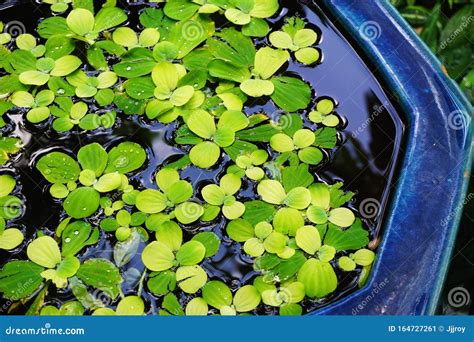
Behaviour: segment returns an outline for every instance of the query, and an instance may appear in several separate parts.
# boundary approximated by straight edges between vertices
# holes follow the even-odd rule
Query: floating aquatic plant
[[[338,102],[328,97],[313,98],[313,88],[299,75],[286,72],[292,56],[305,65],[316,67],[321,60],[317,31],[300,18],[288,18],[282,28],[271,32],[268,20],[279,11],[277,0],[167,0],[140,12],[138,28],[128,25],[126,12],[108,0],[95,14],[93,1],[43,0],[55,14],[39,22],[37,34],[25,33],[13,38],[9,33],[0,33],[0,114],[6,117],[12,113],[23,115],[30,124],[50,135],[85,137],[85,131],[92,137],[114,133],[113,129],[140,116],[146,124],[172,127],[173,133],[164,140],[181,155],[179,159],[159,161],[149,148],[141,145],[135,132],[128,132],[128,141],[94,142],[72,148],[56,146],[32,157],[31,164],[42,175],[58,215],[57,227],[36,227],[33,233],[19,224],[30,201],[22,195],[22,174],[1,171],[0,178],[0,250],[23,249],[26,253],[3,264],[0,274],[0,291],[6,299],[27,305],[27,314],[54,315],[140,315],[157,313],[161,315],[228,315],[261,314],[263,306],[283,315],[300,315],[306,312],[305,301],[325,299],[337,290],[342,272],[362,271],[362,286],[376,255],[368,249],[369,233],[350,204],[354,193],[342,190],[343,183],[326,183],[316,176],[338,143],[341,118],[335,111]],[[211,271],[226,249],[241,254],[258,275],[229,284],[220,280]],[[15,166],[10,160],[21,150],[21,140],[10,132],[9,121],[1,119],[0,165]],[[253,101],[270,102],[278,113],[247,112]],[[53,288],[69,291],[74,299],[55,305]],[[213,174],[205,183],[189,177],[189,170]],[[155,168],[144,176],[143,168]],[[148,305],[153,296],[157,305]]]

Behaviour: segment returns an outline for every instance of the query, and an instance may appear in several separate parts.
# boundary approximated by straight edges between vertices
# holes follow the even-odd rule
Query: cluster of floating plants
[[[348,205],[354,194],[342,190],[343,183],[326,184],[316,178],[316,167],[329,158],[338,141],[338,130],[344,127],[334,99],[315,96],[309,84],[295,74],[284,73],[289,59],[312,69],[322,62],[318,32],[299,17],[287,18],[285,25],[271,31],[268,19],[280,12],[278,0],[168,0],[147,6],[139,15],[140,30],[125,26],[127,13],[109,0],[96,12],[92,1],[44,0],[55,14],[41,21],[35,34],[22,34],[13,40],[7,33],[0,34],[0,115],[19,111],[30,125],[63,134],[113,129],[132,116],[142,116],[145,121],[176,127],[173,136],[175,146],[183,151],[184,157],[167,165],[156,165],[155,184],[148,188],[130,179],[150,161],[144,148],[134,141],[123,141],[110,148],[92,142],[71,153],[51,151],[34,160],[34,166],[48,183],[47,190],[62,208],[60,224],[25,238],[26,230],[15,226],[15,220],[23,215],[29,198],[22,197],[21,176],[4,171],[0,176],[0,248],[20,256],[4,263],[0,272],[0,291],[13,309],[24,306],[27,314],[58,315],[145,315],[228,315],[274,313],[296,316],[306,312],[305,302],[322,301],[336,292],[341,278],[348,274],[363,285],[375,256],[368,246],[368,232]],[[254,275],[237,283],[227,283],[210,275],[206,266],[224,244],[235,243],[253,265]],[[209,169],[226,160],[226,171],[216,176],[215,182],[196,187],[182,175],[187,168]],[[22,142],[17,136],[0,136],[0,165],[7,165],[22,150]],[[136,287],[123,293],[124,267],[138,254],[143,268],[138,272]],[[246,104],[269,99],[282,110],[276,119],[267,113],[246,114]],[[113,258],[89,257],[86,251],[103,239],[112,240]],[[56,304],[53,294],[71,291],[75,299]]]

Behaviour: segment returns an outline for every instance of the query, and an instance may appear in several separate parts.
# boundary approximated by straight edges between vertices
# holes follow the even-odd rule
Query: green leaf
[[[308,259],[301,268],[298,273],[298,281],[304,284],[306,295],[311,298],[321,298],[335,291],[337,284],[337,277],[332,267],[329,263],[320,261],[316,259]]]
[[[271,79],[275,87],[275,90],[272,96],[272,100],[281,108],[289,112],[295,112],[298,110],[307,108],[311,99],[311,89],[308,84],[296,78],[288,77],[278,77]]]
[[[239,111],[233,111],[229,110],[224,112],[220,117],[217,126],[220,129],[226,129],[235,132],[239,131],[246,128],[249,124],[249,120],[247,116],[243,113]]]
[[[199,266],[195,265],[193,266],[183,266],[178,268],[176,272],[176,279],[179,287],[186,293],[193,294],[195,293],[204,286],[208,278],[206,272]]]
[[[35,104],[35,98],[29,93],[25,91],[19,91],[14,93],[11,95],[10,100],[15,106],[19,107],[23,107],[30,108]]]
[[[156,28],[161,27],[162,22],[164,15],[162,9],[147,7],[141,14],[139,18],[141,24],[145,27],[152,27]]]
[[[336,252],[335,248],[331,246],[328,245],[324,245],[319,249],[318,254],[318,258],[323,262],[329,262],[334,259]]]
[[[218,251],[220,246],[220,239],[215,233],[211,232],[203,232],[196,234],[192,239],[192,241],[197,241],[204,245],[206,252],[205,251],[205,256],[206,258],[214,256]]]
[[[211,142],[202,142],[192,148],[189,155],[192,163],[197,166],[203,169],[209,168],[215,164],[218,160],[220,156],[220,148],[215,144]]]
[[[34,240],[28,245],[27,252],[28,258],[32,261],[41,266],[48,268],[55,268],[57,264],[61,263],[61,254],[57,242],[52,238],[48,236],[43,236]]]
[[[273,224],[275,231],[294,236],[298,228],[302,227],[304,224],[304,220],[301,212],[295,209],[291,208],[280,208],[276,213],[273,219]]]
[[[123,23],[127,20],[127,16],[123,10],[117,7],[104,7],[96,14],[95,19],[94,32],[101,32],[107,30],[111,28],[119,25]]]
[[[202,295],[205,301],[210,305],[215,308],[220,310],[224,306],[230,306],[232,303],[232,294],[228,286],[224,283],[220,281],[210,281],[203,287],[202,291]]]
[[[275,47],[281,49],[288,49],[293,48],[293,40],[291,36],[287,33],[282,31],[275,31],[270,34],[269,39],[271,44]]]
[[[197,12],[200,7],[201,6],[190,1],[184,0],[172,0],[167,2],[164,8],[164,13],[169,17],[176,20],[188,20]]]
[[[198,16],[188,20],[182,20],[173,25],[170,30],[168,35],[167,40],[177,46],[179,52],[177,58],[181,59],[210,37],[212,37],[215,31],[215,22],[203,16]]]
[[[112,36],[114,42],[118,44],[129,48],[137,45],[138,43],[138,39],[136,34],[135,31],[127,27],[118,27],[114,32]]]
[[[40,159],[37,164],[37,168],[47,180],[51,183],[66,183],[70,181],[77,181],[80,171],[79,166],[74,159],[63,153],[59,152],[51,152]]]
[[[254,237],[255,236],[254,232],[254,228],[251,223],[246,220],[242,219],[237,219],[229,222],[226,229],[227,233],[231,239],[237,242],[244,242]]]
[[[0,175],[0,197],[3,197],[9,195],[14,189],[16,185],[16,180],[11,175],[7,174],[2,174],[4,175]]]
[[[301,187],[296,187],[289,191],[283,203],[290,207],[296,209],[306,209],[309,205],[311,201],[311,195],[308,189]]]
[[[244,93],[252,97],[256,97],[269,96],[273,94],[275,89],[273,83],[267,80],[253,79],[249,79],[241,83],[240,88]]]
[[[351,200],[354,195],[351,191],[346,193],[342,190],[339,189],[343,186],[343,182],[339,182],[332,185],[329,187],[330,195],[330,207],[334,208],[338,208],[346,203]]]
[[[254,72],[256,72],[258,76],[265,80],[273,76],[283,65],[290,58],[290,54],[284,50],[279,50],[273,49],[269,47],[265,47],[258,50],[255,57],[255,67]]]
[[[294,36],[293,40],[295,44],[296,45],[300,48],[305,48],[311,46],[315,44],[317,40],[317,36],[316,32],[310,29],[300,29],[302,30],[298,30]]]
[[[296,59],[300,62],[306,65],[310,65],[319,61],[320,57],[320,53],[317,49],[313,48],[305,48],[298,50],[295,54]]]
[[[328,219],[330,222],[338,226],[343,227],[347,227],[351,226],[354,222],[355,221],[355,217],[353,213],[350,209],[344,208],[337,208],[330,211]]]
[[[205,246],[201,243],[197,241],[189,241],[181,246],[176,255],[176,258],[180,265],[187,266],[191,266],[197,264],[203,260],[206,252]]]
[[[173,92],[170,98],[170,102],[175,106],[180,107],[186,105],[191,99],[194,95],[194,87],[190,85],[187,85],[180,87]]]
[[[247,67],[237,67],[229,62],[222,60],[216,60],[212,61],[209,65],[209,74],[214,77],[222,79],[236,82],[240,83],[248,80],[251,76],[251,74]]]
[[[303,226],[296,231],[296,235],[295,237],[297,245],[308,254],[313,255],[318,251],[321,246],[321,239],[318,231],[315,227],[311,226]]]
[[[263,221],[270,221],[275,213],[275,210],[273,206],[267,203],[261,201],[255,200],[257,201],[251,201],[245,202],[245,212],[243,218],[248,221],[252,224],[256,224]]]
[[[88,217],[95,213],[99,207],[100,196],[98,192],[92,188],[88,187],[82,187],[76,189],[70,193],[64,202],[63,206],[67,214],[72,217],[78,219]]]
[[[113,67],[114,72],[120,77],[133,78],[148,75],[152,71],[156,64],[156,61],[149,55],[145,55],[141,54],[133,55],[134,51],[139,49],[133,49],[126,55],[122,56],[122,62],[115,65]]]
[[[136,170],[141,167],[144,163],[146,159],[146,154],[142,147],[139,144],[131,142],[124,142],[111,149],[108,155],[108,161],[105,173],[113,172],[116,171],[122,174],[125,174]]]
[[[280,262],[272,271],[277,275],[281,282],[283,282],[294,277],[306,261],[306,259],[303,253],[297,250],[294,255],[288,259]]]
[[[239,25],[244,25],[249,24],[251,20],[251,16],[250,15],[239,10],[234,8],[230,8],[225,11],[225,15],[228,20],[234,24]]]
[[[324,244],[332,246],[338,251],[347,250],[351,250],[358,249],[365,246],[369,243],[368,231],[363,228],[361,219],[357,219],[352,226],[344,230],[330,225],[325,237],[324,238]]]
[[[264,241],[264,246],[265,250],[269,253],[279,253],[283,252],[284,249],[288,238],[284,234],[277,232],[272,232]]]
[[[270,30],[268,23],[264,20],[257,18],[252,18],[249,24],[243,26],[242,29],[242,33],[247,36],[254,37],[265,37],[268,33]]]
[[[61,57],[60,58],[56,60],[54,64],[54,68],[50,71],[50,75],[53,76],[66,76],[70,74],[74,71],[79,68],[79,67],[82,63],[80,59],[78,57],[70,55],[65,56]]]
[[[80,36],[84,36],[92,31],[94,27],[95,21],[93,14],[89,11],[84,9],[78,8],[80,9],[75,9],[70,12],[66,19],[69,29],[75,33]]]
[[[282,204],[286,197],[286,193],[282,185],[278,181],[272,180],[264,180],[259,183],[257,190],[258,193],[265,202],[273,204]]]
[[[265,247],[263,243],[257,238],[251,238],[245,242],[243,246],[243,251],[244,249],[245,253],[253,257],[258,257],[262,255],[265,251]]]
[[[338,264],[341,269],[348,272],[353,271],[356,267],[356,263],[350,258],[346,256],[343,256],[338,259]]]
[[[253,17],[260,18],[268,18],[272,16],[276,13],[279,8],[279,4],[277,0],[261,0],[259,1],[255,1],[250,13]]]
[[[336,129],[332,128],[319,128],[315,133],[315,140],[314,145],[319,147],[322,148],[333,148],[336,146],[337,142]]]
[[[285,167],[282,171],[282,183],[286,191],[289,191],[297,187],[307,187],[314,182],[314,178],[309,171],[307,165],[301,164],[296,166],[291,166]]]
[[[156,238],[158,242],[164,243],[167,247],[173,251],[177,251],[182,245],[183,234],[182,230],[179,225],[172,221],[168,221],[160,224],[156,231]]]
[[[150,278],[147,284],[150,291],[157,295],[163,295],[169,292],[174,290],[176,286],[176,276],[174,272],[170,271],[164,271],[166,272],[161,272],[152,277],[150,274]]]
[[[364,266],[368,266],[372,264],[374,260],[376,254],[372,251],[367,249],[360,249],[354,253],[349,256],[354,260],[354,261],[357,265]]]
[[[233,303],[237,312],[247,312],[252,310],[256,308],[260,303],[261,299],[260,295],[258,291],[254,286],[250,285],[245,285],[240,288],[235,294],[234,298]]]
[[[58,277],[64,278],[68,278],[74,276],[78,270],[80,266],[80,260],[73,256],[67,256],[69,257],[65,257],[57,267],[56,272]],[[54,278],[53,281],[54,283]]]
[[[139,45],[146,47],[151,47],[155,46],[158,42],[160,38],[160,34],[158,30],[153,28],[146,28],[140,33],[139,38]]]
[[[41,273],[44,269],[32,262],[28,261],[10,261],[4,265],[0,273],[0,292],[2,292],[4,298],[11,300],[19,300],[33,294],[39,287],[42,284],[43,280]]]
[[[147,245],[144,249],[142,253],[142,260],[145,266],[152,271],[164,271],[169,269],[174,266],[175,257],[173,253],[169,247],[163,243],[158,241],[154,241]]]
[[[96,228],[93,230],[90,224],[83,221],[77,221],[68,225],[61,234],[62,242],[62,249],[61,253],[63,257],[71,256],[75,255],[83,248],[87,245],[97,242],[99,235],[98,229]]]
[[[138,194],[136,201],[136,207],[141,211],[145,213],[152,214],[160,212],[164,210],[167,206],[167,202],[168,200],[165,194],[156,190],[152,189],[146,189]]]
[[[120,174],[117,172],[112,172],[114,173],[109,173],[101,176],[94,185],[93,188],[102,193],[109,192],[110,192],[117,189],[121,186],[122,182],[122,178]]]
[[[77,156],[80,164],[83,170],[93,170],[97,178],[103,173],[107,164],[108,155],[101,145],[97,143],[93,143],[80,148]]]
[[[187,124],[189,128],[192,132],[205,139],[209,139],[215,134],[216,130],[216,126],[213,117],[207,112],[203,110],[197,110],[192,112],[191,116],[187,119]]]
[[[47,83],[50,77],[48,74],[39,71],[33,70],[29,70],[31,71],[25,71],[20,74],[19,77],[20,82],[27,85],[35,85],[39,86],[43,85]]]
[[[138,78],[131,79],[126,82],[125,86],[127,93],[131,98],[138,99],[148,99],[154,96],[155,85],[150,77],[140,77]]]
[[[122,299],[117,306],[116,313],[119,315],[136,316],[140,316],[144,314],[144,303],[142,299],[140,297],[136,296],[127,296]]]
[[[119,286],[122,281],[118,268],[109,261],[105,259],[89,259],[83,262],[76,274],[78,278],[86,284],[102,291],[113,300],[119,295]]]
[[[36,66],[37,60],[33,54],[29,51],[21,50],[15,50],[8,56],[8,61],[17,73],[21,73],[27,71],[36,70]]]
[[[197,297],[195,299],[194,297],[191,301],[190,300],[186,306],[186,311],[185,311],[187,316],[206,316],[207,314],[209,309],[207,304],[205,300],[201,298]]]
[[[243,34],[232,28],[225,28],[215,36],[219,37],[217,38],[208,39],[207,44],[212,55],[217,59],[228,62],[230,64],[238,68],[248,68],[254,63],[256,52],[254,45],[251,39],[243,35]]]
[[[23,242],[24,238],[23,234],[19,229],[13,228],[8,228],[10,229],[6,229],[1,233],[0,234],[0,249],[9,250],[13,249],[20,245]]]
[[[269,142],[272,136],[279,132],[278,130],[270,124],[261,125],[256,127],[240,131],[236,133],[236,137],[243,140],[253,142]]]
[[[61,35],[71,34],[72,32],[68,27],[66,19],[63,17],[57,16],[49,17],[42,21],[38,25],[38,30],[37,28],[38,33],[42,38],[47,39],[55,35]]]
[[[293,304],[285,304],[280,307],[279,314],[281,316],[301,316],[303,311],[302,307],[298,304]]]
[[[273,135],[270,140],[270,146],[276,151],[281,153],[290,152],[294,150],[295,146],[292,138],[291,138],[285,134],[281,133],[280,133]]]

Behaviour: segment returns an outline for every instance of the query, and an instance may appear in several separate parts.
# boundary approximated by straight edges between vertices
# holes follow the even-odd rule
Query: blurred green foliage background
[[[445,67],[447,72],[451,78],[458,82],[470,101],[474,104],[474,71],[473,67],[474,55],[474,0],[391,0],[392,4],[397,8],[402,15],[413,27],[429,47],[438,57]]]
[[[392,4],[398,9],[401,14],[410,24],[443,64],[447,74],[458,83],[472,105],[474,98],[474,0],[391,0]],[[474,315],[474,179],[472,172],[469,176],[471,180],[467,197],[465,199],[465,207],[462,216],[461,224],[446,283],[439,307],[439,314],[455,315],[460,314]],[[450,291],[455,292],[458,287],[466,289],[470,294],[470,300],[468,304],[460,307],[452,306],[449,300]]]

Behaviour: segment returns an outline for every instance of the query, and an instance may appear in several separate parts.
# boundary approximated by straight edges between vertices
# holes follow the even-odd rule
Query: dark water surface
[[[377,246],[383,214],[392,188],[392,182],[396,167],[396,158],[402,144],[404,125],[383,89],[359,55],[325,15],[319,6],[296,1],[282,1],[283,5],[292,4],[288,7],[283,7],[278,17],[271,20],[278,29],[284,22],[285,17],[299,15],[315,26],[321,35],[318,47],[323,52],[323,62],[315,68],[291,63],[287,71],[297,73],[309,83],[315,91],[314,99],[330,96],[338,103],[336,111],[343,119],[344,131],[340,134],[338,148],[329,155],[325,163],[314,170],[317,179],[330,183],[344,181],[344,189],[357,193],[351,206],[358,212],[364,200],[375,203],[376,212],[366,205],[361,216],[370,231],[371,246]],[[12,252],[0,252],[0,266],[12,259],[26,259],[26,244],[33,239],[37,229],[53,232],[64,215],[61,204],[49,195],[49,185],[35,167],[39,158],[53,150],[75,154],[81,146],[97,141],[107,149],[123,141],[135,141],[146,149],[148,156],[146,165],[129,179],[135,187],[156,187],[152,178],[160,167],[183,156],[186,152],[173,144],[173,137],[177,124],[165,126],[142,117],[119,115],[115,128],[108,130],[97,130],[92,133],[74,132],[60,135],[49,129],[49,125],[35,126],[23,121],[21,113],[13,114],[3,133],[21,137],[24,143],[23,151],[0,171],[13,174],[19,181],[18,193],[25,199],[26,209],[24,215],[12,223],[24,230],[26,242]],[[203,264],[210,278],[221,279],[234,289],[254,279],[255,273],[252,268],[251,260],[242,254],[238,245],[224,237],[221,248],[216,256]],[[0,20],[6,23],[16,20],[24,24],[28,32],[33,34],[38,21],[50,13],[48,7],[29,1],[22,1],[20,5],[0,10]],[[339,275],[339,287],[333,294],[322,300],[303,303],[307,312],[324,306],[357,289],[357,271]],[[223,160],[221,165],[211,170],[203,171],[191,166],[183,171],[182,177],[193,183],[198,193],[204,185],[217,181],[228,165],[228,160]],[[144,271],[139,255],[120,270],[125,278],[123,289],[124,294],[136,294],[137,277]],[[114,240],[103,235],[97,245],[85,249],[79,258],[102,257],[112,259],[112,248]],[[212,230],[222,237],[222,231],[226,224],[222,221],[193,227],[184,227],[189,235],[198,230]],[[270,101],[266,103],[257,103],[245,108],[247,114],[259,112],[276,113],[279,109]],[[51,285],[47,303],[58,303],[73,298],[69,290],[54,291]],[[139,11],[145,6],[134,0],[134,5],[129,5],[130,28],[137,27]],[[144,297],[150,310],[154,311],[162,300],[146,292],[145,285]],[[274,309],[264,308],[258,314],[272,314]],[[93,224],[97,224],[103,216],[90,219]],[[15,313],[24,312],[25,307],[19,306]],[[247,199],[251,188],[244,192]]]

